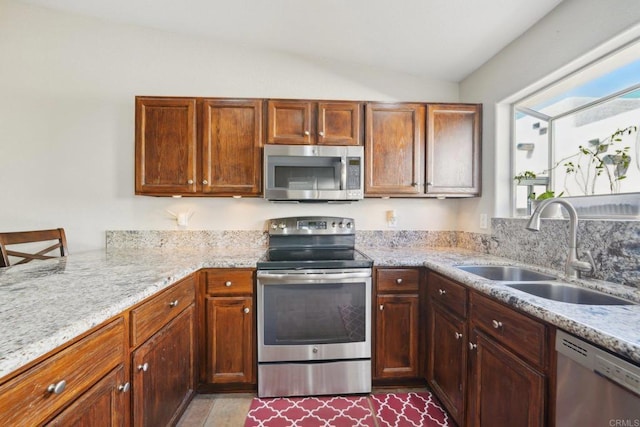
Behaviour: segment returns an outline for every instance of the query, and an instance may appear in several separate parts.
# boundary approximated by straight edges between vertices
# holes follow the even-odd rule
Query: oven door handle
[[[304,270],[300,270],[298,271],[288,271],[285,273],[281,272],[257,271],[257,279],[270,280],[285,280],[289,281],[294,280],[337,280],[357,278],[367,278],[371,277],[371,271],[353,272],[329,272],[325,273],[309,272],[304,272]]]

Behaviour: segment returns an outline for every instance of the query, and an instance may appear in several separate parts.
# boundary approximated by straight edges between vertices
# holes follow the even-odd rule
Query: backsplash
[[[578,225],[578,256],[584,258],[583,251],[590,250],[597,268],[592,278],[640,288],[640,221],[584,220],[579,220]],[[560,219],[543,219],[540,232],[532,232],[525,229],[528,218],[493,218],[491,239],[488,248],[490,254],[508,258],[518,261],[548,267],[563,272],[568,250],[568,237],[569,221]]]
[[[362,248],[457,247],[507,258],[520,262],[548,267],[563,272],[568,249],[568,220],[543,219],[540,232],[530,232],[525,229],[527,218],[492,218],[492,234],[475,233],[456,231],[387,230],[357,230],[356,246]],[[590,250],[597,266],[593,278],[640,288],[640,221],[580,220],[578,226],[578,255],[583,258],[582,251]],[[119,230],[106,232],[107,249],[132,248],[225,247],[267,248],[269,236],[262,230],[217,231],[207,230]]]

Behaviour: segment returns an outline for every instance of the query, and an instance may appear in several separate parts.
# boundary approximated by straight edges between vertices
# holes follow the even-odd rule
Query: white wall
[[[425,230],[456,230],[457,200],[367,200],[349,205],[277,205],[258,199],[177,199],[134,196],[134,95],[145,95],[350,99],[393,101],[458,101],[458,84],[449,82],[433,81],[346,64],[313,62],[271,51],[253,50],[205,39],[110,23],[35,7],[8,0],[0,3],[0,224],[3,231],[65,226],[72,252],[103,247],[105,229],[173,229],[178,227],[164,210],[194,209],[195,213],[190,224],[191,229],[261,229],[266,218],[303,214],[324,214],[353,216],[361,229],[384,229],[386,209],[396,209],[399,219],[398,228]]]
[[[462,102],[480,102],[484,103],[483,136],[483,198],[462,201],[458,225],[461,230],[476,231],[479,212],[489,212],[494,216],[509,215],[511,176],[510,168],[510,133],[509,128],[510,112],[507,102],[512,102],[527,93],[540,88],[640,36],[640,2],[636,0],[564,0],[561,4],[520,37],[500,52],[460,84],[460,97]]]

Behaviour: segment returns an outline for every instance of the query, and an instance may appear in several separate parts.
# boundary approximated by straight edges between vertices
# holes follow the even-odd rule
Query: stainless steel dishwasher
[[[640,427],[640,366],[634,365],[583,340],[558,330],[556,335],[557,371],[556,427]]]

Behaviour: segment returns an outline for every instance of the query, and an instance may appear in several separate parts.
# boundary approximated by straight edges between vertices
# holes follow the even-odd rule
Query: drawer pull
[[[502,327],[503,326],[502,322],[496,320],[492,320],[492,324],[493,328],[498,329]]]
[[[475,350],[477,348],[477,344],[475,344],[471,342],[469,342],[469,349],[471,350]]]
[[[446,294],[446,290],[443,289],[439,289],[438,291],[440,295],[444,295]]]
[[[232,282],[230,281],[226,281],[225,284],[226,287],[230,287],[232,284]]]
[[[169,305],[169,306],[173,308],[174,307],[178,306],[179,301],[177,299],[175,300],[170,302]]]
[[[402,278],[398,278],[397,280],[396,278],[396,283],[398,284],[402,284],[403,280]]]
[[[384,305],[382,304],[379,305],[379,310],[382,311],[383,311],[384,307]]]
[[[457,340],[461,339],[463,335],[461,333],[457,332],[455,332],[455,336],[456,340]]]
[[[119,391],[124,393],[129,391],[130,389],[130,384],[128,381],[127,383],[120,385],[118,388]]]
[[[243,310],[244,313],[247,314],[251,311],[250,310],[248,307],[245,307]]]
[[[48,386],[47,391],[52,394],[59,394],[63,392],[65,390],[66,386],[66,381],[64,380],[59,381],[59,382],[52,384]]]
[[[145,363],[137,366],[138,370],[144,372],[148,371],[149,365],[148,363]]]

